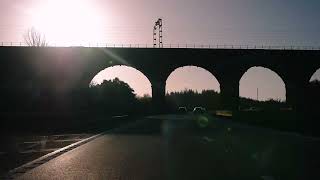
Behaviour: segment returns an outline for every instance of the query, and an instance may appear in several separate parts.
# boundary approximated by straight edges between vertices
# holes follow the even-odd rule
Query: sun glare
[[[33,14],[33,24],[36,29],[45,35],[49,43],[65,46],[72,45],[86,45],[90,43],[96,43],[100,42],[103,37],[102,26],[105,20],[102,17],[97,9],[89,0],[49,0],[40,4],[34,9]]]

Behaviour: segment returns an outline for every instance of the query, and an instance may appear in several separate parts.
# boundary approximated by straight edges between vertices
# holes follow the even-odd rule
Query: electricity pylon
[[[163,26],[162,20],[160,17],[155,23],[153,30],[153,47],[155,48],[157,45],[157,30],[159,30],[159,48],[162,48],[163,46],[162,37],[163,39],[162,31],[163,33],[162,28],[162,24]]]

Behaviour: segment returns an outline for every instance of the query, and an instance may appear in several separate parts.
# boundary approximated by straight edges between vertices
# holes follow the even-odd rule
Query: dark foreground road
[[[166,179],[283,179],[320,179],[320,171],[319,139],[304,137],[292,134],[276,132],[271,130],[254,128],[236,124],[229,121],[216,119],[209,117],[211,124],[211,129],[199,129],[195,127],[194,120],[200,118],[193,116],[173,116],[160,116],[143,119],[130,127],[123,128],[114,133],[106,134],[92,141],[59,156],[21,175],[18,179],[93,179],[124,180],[135,179],[139,180]]]

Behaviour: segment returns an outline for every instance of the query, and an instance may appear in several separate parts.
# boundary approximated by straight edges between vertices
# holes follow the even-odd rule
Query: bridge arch
[[[286,87],[285,81],[283,79],[280,74],[270,68],[263,66],[253,66],[249,68],[243,74],[239,82],[239,96],[242,97],[263,101],[272,99],[275,100],[286,101],[287,98]]]
[[[200,106],[204,107],[209,110],[218,109],[220,104],[220,84],[216,77],[211,72],[204,68],[197,66],[186,65],[188,66],[184,66],[178,67],[172,71],[166,80],[166,85],[165,89],[166,93],[167,106],[173,110],[180,106],[184,106],[191,110],[196,106]]]
[[[220,92],[220,84],[215,75],[211,72],[205,68],[197,66],[191,65],[184,65],[186,66],[181,66],[174,69],[169,75],[166,79],[166,93],[180,91],[186,89],[190,89],[199,91],[204,90],[215,90],[216,92]]]
[[[305,94],[304,102],[307,106],[307,110],[313,114],[318,114],[318,108],[320,104],[320,68],[318,69],[317,69],[311,77],[309,81],[307,91]]]
[[[96,74],[92,79],[89,85],[90,86],[97,85],[95,84],[100,84],[105,80],[109,80],[113,79],[118,78],[122,81],[126,82],[135,92],[138,97],[147,96],[153,97],[152,96],[152,88],[151,83],[148,77],[142,72],[136,68],[131,66],[125,65],[115,65],[107,67]]]
[[[310,82],[315,81],[320,81],[320,68],[318,68],[313,74],[310,79]]]

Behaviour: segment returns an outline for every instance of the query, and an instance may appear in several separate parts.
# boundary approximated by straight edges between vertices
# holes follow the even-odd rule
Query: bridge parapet
[[[183,49],[187,48],[192,49],[248,49],[255,50],[253,49],[268,50],[320,50],[320,46],[314,46],[306,45],[302,46],[282,45],[258,45],[236,44],[205,44],[183,43],[175,43],[173,44],[163,44],[163,48],[179,48]],[[52,43],[54,44],[49,44],[45,47],[72,47],[77,48],[77,47],[100,48],[160,48],[158,47],[154,47],[154,45],[152,44],[143,44],[139,43],[125,44],[117,43],[119,44],[113,43],[115,44],[109,43],[84,43],[74,44],[62,45],[56,44]],[[0,47],[30,47],[29,45],[24,42],[0,42]]]

